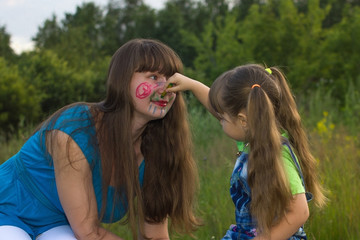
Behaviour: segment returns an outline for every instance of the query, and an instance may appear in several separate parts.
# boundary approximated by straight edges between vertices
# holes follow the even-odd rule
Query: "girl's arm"
[[[271,228],[270,237],[258,236],[252,240],[269,240],[267,239],[276,240],[284,240],[288,239],[305,223],[309,216],[309,211],[307,201],[304,193],[302,194],[296,194],[290,204],[290,210],[286,215],[278,224]]]
[[[176,73],[168,79],[168,82],[174,84],[174,86],[167,89],[166,91],[169,92],[174,92],[190,90],[195,96],[205,107],[208,110],[212,113],[209,104],[208,96],[210,88],[198,81],[185,76],[179,73]]]
[[[60,201],[64,210],[71,227],[77,239],[82,240],[80,239],[94,240],[98,239],[111,240],[121,240],[121,238],[101,227],[98,219],[97,204],[92,182],[92,174],[88,163],[79,146],[64,132],[56,130],[47,134],[47,139],[52,138],[51,142],[47,141],[50,145],[47,144],[49,151],[53,159],[57,189]]]
[[[167,219],[163,221],[163,222],[155,224],[145,222],[144,225],[144,233],[146,237],[151,239],[152,240],[169,240],[168,225],[168,219]],[[144,240],[140,234],[139,235],[139,240]]]

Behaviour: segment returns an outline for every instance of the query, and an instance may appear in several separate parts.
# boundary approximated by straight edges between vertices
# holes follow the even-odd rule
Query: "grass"
[[[349,133],[347,129],[336,125],[330,121],[330,113],[324,112],[322,118],[309,127],[312,150],[319,163],[319,173],[322,183],[327,190],[328,204],[321,210],[315,208],[313,204],[309,203],[311,214],[309,219],[305,225],[305,229],[308,235],[308,239],[315,240],[329,239],[334,240],[355,240],[360,239],[360,177],[360,145],[358,132]],[[195,232],[195,237],[200,240],[207,239],[220,239],[228,228],[230,224],[234,223],[234,207],[229,194],[229,179],[234,165],[236,149],[234,142],[224,135],[218,123],[210,116],[195,111],[191,112],[194,137],[195,153],[199,169],[201,188],[198,197],[198,214],[203,220],[204,225]],[[114,227],[113,229],[121,236],[131,237],[126,227]],[[180,236],[179,239],[194,239],[189,236]]]
[[[324,239],[341,240],[351,240],[360,239],[360,193],[359,189],[360,183],[360,144],[358,131],[352,131],[331,122],[331,113],[324,112],[321,119],[310,125],[310,139],[313,152],[319,163],[320,176],[323,184],[327,190],[328,204],[323,210],[317,210],[310,202],[311,215],[305,226],[309,239],[320,240]],[[235,159],[236,147],[234,142],[224,135],[217,121],[209,115],[195,109],[190,109],[191,123],[194,136],[194,149],[200,176],[200,191],[198,195],[198,204],[197,213],[203,220],[203,225],[194,234],[197,239],[220,239],[230,224],[234,222],[234,207],[229,194],[229,180]],[[0,141],[0,162],[4,161],[13,154],[17,152],[25,140],[25,137],[17,137],[6,142]],[[115,232],[126,239],[132,239],[127,227],[114,224],[110,228]],[[172,238],[183,239],[194,239],[188,236],[177,236],[173,233]]]
[[[313,204],[309,203],[311,214],[309,219],[305,225],[305,229],[308,235],[308,239],[315,240],[329,239],[334,240],[353,240],[360,239],[360,177],[360,145],[358,132],[349,133],[347,129],[330,122],[330,113],[324,112],[322,118],[309,127],[310,131],[310,139],[313,152],[319,163],[319,173],[322,183],[327,190],[328,204],[321,210],[315,208]],[[194,235],[198,239],[220,239],[228,228],[230,224],[234,223],[234,207],[229,194],[229,179],[234,165],[236,149],[235,143],[223,134],[218,123],[209,115],[204,115],[197,112],[191,112],[194,137],[195,153],[199,169],[201,189],[198,195],[198,214],[203,220],[204,225],[197,230]],[[131,237],[125,226],[112,228],[121,236]],[[180,236],[179,239],[194,239],[189,236]]]
[[[310,219],[307,227],[312,239],[345,239],[353,240],[360,239],[360,191],[359,193],[360,180],[359,176],[360,172],[360,150],[359,133],[355,133],[355,136],[350,136],[344,128],[335,126],[332,130],[328,129],[325,133],[316,132],[318,134],[313,146],[315,154],[319,160],[320,170],[324,185],[327,189],[327,196],[329,200],[328,204],[323,211],[314,211]]]

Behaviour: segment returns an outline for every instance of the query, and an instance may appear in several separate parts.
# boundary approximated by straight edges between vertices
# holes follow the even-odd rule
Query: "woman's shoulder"
[[[88,105],[84,103],[76,103],[78,104],[73,104],[65,107],[61,112],[60,110],[59,116],[67,118],[66,117],[74,118],[78,117],[80,118],[89,117],[90,109]]]
[[[80,104],[75,104],[64,107],[66,108],[61,109],[51,117],[49,123],[47,127],[48,130],[52,129],[56,129],[60,130],[64,128],[71,128],[76,129],[74,128],[82,127],[86,125],[90,125],[92,121],[92,118],[90,112],[89,106],[85,104],[79,103]]]

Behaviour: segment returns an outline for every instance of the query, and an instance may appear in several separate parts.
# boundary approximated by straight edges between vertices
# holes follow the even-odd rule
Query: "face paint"
[[[162,87],[163,87],[165,83],[163,82],[156,83],[155,85],[151,85],[150,83],[144,82],[145,83],[141,83],[136,89],[136,97],[143,99],[147,97],[151,94],[153,90],[157,90],[157,91]],[[166,95],[165,89],[162,94],[158,97],[160,100],[160,97],[163,98],[163,93],[165,97],[165,93]],[[152,98],[155,94],[155,91],[152,95]]]
[[[164,115],[168,112],[168,108],[166,107],[162,108],[160,108],[160,117],[166,116]],[[153,109],[153,104],[151,104],[148,109],[148,112],[152,112],[153,116],[156,112],[157,108],[157,105],[156,107],[155,105]]]
[[[151,84],[150,84],[146,82],[142,83],[136,88],[136,97],[139,97],[137,98],[143,99],[147,97],[151,94],[152,90],[152,88]]]
[[[163,97],[167,94],[166,89],[172,87],[173,85],[171,82],[166,88],[161,95],[161,98],[165,98]]]

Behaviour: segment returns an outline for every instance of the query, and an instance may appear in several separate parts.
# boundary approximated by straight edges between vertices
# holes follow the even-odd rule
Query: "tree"
[[[39,31],[34,40],[39,50],[45,49],[54,51],[61,58],[65,59],[70,65],[79,69],[83,69],[87,68],[89,64],[95,60],[103,57],[103,53],[101,51],[103,43],[103,37],[101,33],[101,28],[103,19],[102,14],[102,10],[92,2],[84,3],[76,8],[76,12],[74,14],[66,13],[60,25],[54,15],[51,20],[46,20],[43,27],[39,27]]]
[[[10,36],[6,31],[6,30],[5,26],[1,26],[3,27],[0,27],[0,57],[3,57],[9,61],[11,61],[15,60],[15,54],[13,50],[10,46],[10,41],[11,37]]]
[[[343,103],[350,84],[356,85],[356,81],[360,78],[359,70],[360,66],[360,44],[358,40],[360,37],[360,7],[351,8],[348,4],[346,13],[340,22],[327,31],[325,41],[321,48],[321,52],[326,53],[326,58],[321,62],[320,67],[321,74],[325,80],[325,84],[328,88],[337,89],[334,91],[334,97],[338,99]]]
[[[19,73],[17,67],[9,65],[4,58],[0,57],[0,132],[4,134],[8,138],[13,133],[17,133],[18,128],[27,124],[32,123],[37,121],[39,116],[39,97],[35,93],[35,89],[33,85],[26,83]]]
[[[46,19],[43,25],[44,26],[39,27],[36,36],[32,39],[35,43],[36,48],[41,49],[52,49],[56,48],[57,45],[60,44],[63,29],[62,31],[60,24],[58,23],[56,15],[53,15],[51,19]]]
[[[125,6],[122,10],[122,16],[119,20],[119,23],[123,31],[122,44],[134,38],[154,38],[155,34],[155,30],[156,18],[155,11],[148,6],[142,3],[138,5],[133,4]]]
[[[47,115],[59,108],[76,101],[83,101],[94,92],[94,86],[92,77],[88,79],[85,77],[89,77],[89,72],[83,72],[79,73],[69,66],[65,60],[61,59],[53,52],[49,50],[44,51],[34,52],[25,57],[20,65],[20,71],[25,80],[28,85],[32,85],[36,88],[36,93],[40,100],[41,111],[43,115]]]

